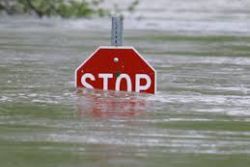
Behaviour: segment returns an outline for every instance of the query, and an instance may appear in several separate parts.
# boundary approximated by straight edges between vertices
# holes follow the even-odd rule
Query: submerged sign
[[[76,87],[81,88],[96,89],[109,90],[122,91],[144,93],[149,93],[154,94],[156,91],[156,72],[152,66],[132,47],[100,47],[86,60],[77,68],[75,72],[76,82]]]

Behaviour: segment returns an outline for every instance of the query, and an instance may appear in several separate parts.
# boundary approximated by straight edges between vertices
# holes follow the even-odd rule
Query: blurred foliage
[[[34,14],[34,13],[40,17],[47,16],[54,16],[58,15],[66,18],[71,17],[86,17],[94,15],[104,16],[109,14],[109,12],[99,6],[103,1],[104,0],[49,0],[0,0],[0,10],[5,11],[8,15],[15,14]]]
[[[129,4],[128,11],[132,12],[136,10],[135,9],[139,4],[139,0],[137,0],[133,1],[130,5]]]
[[[110,15],[110,11],[101,7],[101,4],[105,1],[103,0],[0,0],[0,11],[4,11],[5,12],[9,15],[18,14],[35,14],[40,17],[47,16],[60,16],[65,18],[74,17],[89,17],[95,15],[99,16],[103,16]],[[128,11],[133,12],[140,1],[136,0],[128,6]]]

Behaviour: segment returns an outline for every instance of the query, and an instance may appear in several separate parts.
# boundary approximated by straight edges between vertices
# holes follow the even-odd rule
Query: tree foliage
[[[8,14],[27,14],[25,13],[31,14],[35,14],[40,17],[47,16],[56,16],[58,15],[66,18],[71,17],[86,17],[90,16],[95,15],[103,16],[108,14],[109,12],[106,10],[100,7],[100,4],[104,1],[102,0],[0,0],[0,10],[4,11]]]

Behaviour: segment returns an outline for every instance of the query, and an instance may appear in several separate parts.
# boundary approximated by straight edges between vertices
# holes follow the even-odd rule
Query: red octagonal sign
[[[99,89],[106,90],[125,91],[132,92],[145,93],[149,93],[154,94],[156,91],[156,72],[152,66],[132,47],[100,47],[86,60],[77,68],[75,72],[76,82],[76,87],[79,88]]]

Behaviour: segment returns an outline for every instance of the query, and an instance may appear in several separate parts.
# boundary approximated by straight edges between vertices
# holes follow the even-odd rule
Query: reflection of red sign
[[[147,108],[148,110],[150,106],[151,105],[146,102],[144,98],[138,98],[138,96],[132,96],[132,95],[128,97],[126,94],[118,93],[120,94],[115,94],[115,92],[110,92],[107,94],[102,92],[94,91],[95,92],[89,91],[85,92],[81,90],[78,90],[79,95],[78,97],[77,104],[78,112],[79,116],[84,117],[89,115],[95,117],[130,117],[142,114]]]
[[[154,69],[146,62],[134,48],[130,47],[101,47],[96,50],[92,55],[77,68],[75,72],[76,82],[76,87],[83,88],[109,90],[136,92],[155,93],[156,89],[156,73]]]

